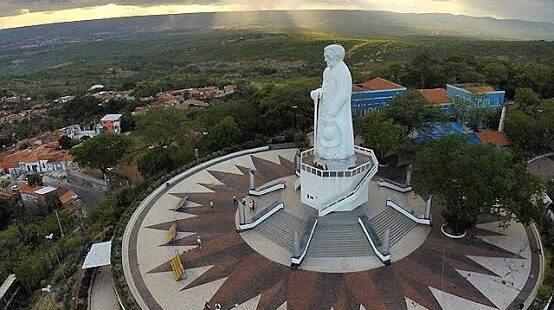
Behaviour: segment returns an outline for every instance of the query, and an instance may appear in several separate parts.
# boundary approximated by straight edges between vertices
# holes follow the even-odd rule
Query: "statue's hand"
[[[322,95],[322,90],[323,89],[319,88],[310,92],[312,93],[310,94],[312,99],[313,100],[315,101],[321,99]]]

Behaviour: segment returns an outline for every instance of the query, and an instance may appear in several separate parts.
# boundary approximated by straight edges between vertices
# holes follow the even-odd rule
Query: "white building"
[[[98,124],[92,129],[90,130],[82,130],[80,126],[81,125],[72,125],[62,128],[63,134],[69,137],[74,140],[80,140],[83,138],[87,137],[92,138],[97,135],[102,133],[103,129],[102,125]]]
[[[122,114],[107,114],[101,119],[101,123],[103,128],[105,132],[110,133],[114,133],[118,134],[121,133],[121,120]]]

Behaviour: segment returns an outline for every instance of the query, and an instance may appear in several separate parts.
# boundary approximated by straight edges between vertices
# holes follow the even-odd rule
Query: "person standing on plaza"
[[[196,243],[198,247],[198,249],[202,249],[201,248],[202,241],[199,234],[198,236],[197,234]]]

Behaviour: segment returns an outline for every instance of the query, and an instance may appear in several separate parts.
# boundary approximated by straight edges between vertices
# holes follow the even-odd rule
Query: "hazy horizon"
[[[247,11],[278,11],[343,10],[368,11],[382,11],[398,13],[443,13],[476,17],[489,17],[499,19],[516,19],[528,21],[545,22],[553,23],[554,9],[554,1],[544,0],[505,0],[501,6],[494,0],[421,0],[417,1],[407,0],[377,0],[369,2],[369,0],[342,0],[338,1],[324,0],[305,0],[300,3],[295,0],[288,0],[261,2],[252,5],[249,0],[188,0],[184,1],[168,0],[103,0],[99,1],[85,0],[9,0],[0,4],[0,29],[6,29],[48,24],[89,20],[96,20],[123,17],[178,14],[189,13]],[[90,5],[92,1],[102,5]]]

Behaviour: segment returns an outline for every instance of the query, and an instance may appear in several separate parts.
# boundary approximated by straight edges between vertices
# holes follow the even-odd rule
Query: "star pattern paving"
[[[286,303],[288,309],[362,309],[406,309],[406,297],[429,309],[442,309],[431,288],[439,290],[494,309],[495,305],[456,270],[493,276],[499,276],[466,256],[510,258],[523,258],[514,253],[480,240],[477,236],[495,236],[500,234],[487,230],[475,228],[468,232],[468,236],[459,240],[446,239],[440,232],[442,221],[439,210],[433,210],[434,225],[426,241],[415,252],[389,266],[361,272],[343,273],[323,273],[293,269],[270,260],[251,249],[235,229],[235,208],[232,202],[233,195],[240,197],[246,196],[249,183],[248,168],[236,165],[241,174],[209,170],[207,171],[223,184],[200,184],[213,192],[171,193],[180,198],[187,194],[189,200],[199,205],[195,207],[180,207],[177,211],[196,216],[184,219],[176,220],[178,232],[190,233],[166,245],[196,246],[196,233],[203,239],[202,249],[190,249],[180,256],[186,269],[213,266],[180,290],[186,290],[221,279],[226,279],[212,297],[211,302],[219,301],[225,310],[236,304],[241,304],[261,295],[256,309],[276,309]],[[256,184],[260,185],[272,180],[294,174],[294,164],[279,155],[280,164],[251,155],[256,171]],[[168,261],[149,271],[149,273],[159,273],[172,271]],[[166,231],[174,221],[152,225],[146,228]],[[214,209],[210,208],[210,201],[214,201]]]

